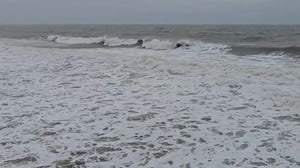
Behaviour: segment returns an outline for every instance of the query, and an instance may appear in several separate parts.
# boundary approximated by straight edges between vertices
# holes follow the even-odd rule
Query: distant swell
[[[250,37],[246,37],[242,39],[242,41],[249,42],[255,42],[264,40],[265,38],[261,36],[248,36]]]
[[[245,46],[234,46],[233,48],[232,46],[229,52],[233,54],[242,56],[249,55],[257,55],[262,54],[267,55],[276,54],[292,56],[296,58],[300,58],[300,47],[296,46],[280,47],[267,47]]]

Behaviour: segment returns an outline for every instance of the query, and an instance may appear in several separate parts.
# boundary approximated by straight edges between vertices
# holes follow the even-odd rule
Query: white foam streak
[[[105,46],[109,46],[113,47],[125,45],[132,45],[137,43],[137,40],[135,39],[121,39],[116,37],[112,38],[108,38],[104,37],[104,44]]]
[[[64,44],[88,44],[97,43],[102,41],[105,39],[102,37],[92,37],[88,38],[80,37],[71,37],[55,35],[49,35],[47,38],[48,41],[51,41]]]
[[[171,49],[175,48],[175,44],[172,42],[168,40],[162,41],[163,40],[154,39],[153,40],[144,42],[144,44],[142,46],[143,48],[150,49],[162,50],[165,49]]]

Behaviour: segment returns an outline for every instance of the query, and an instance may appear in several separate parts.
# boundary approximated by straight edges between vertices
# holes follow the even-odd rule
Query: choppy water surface
[[[299,53],[299,27],[295,26],[280,27],[258,26],[71,26],[0,26],[0,167],[189,167],[300,167],[300,144],[299,139],[300,115],[300,65],[297,57]],[[143,44],[137,44],[138,40],[143,40]]]

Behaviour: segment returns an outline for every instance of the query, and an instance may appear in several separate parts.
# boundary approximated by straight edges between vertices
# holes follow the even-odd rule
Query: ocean
[[[93,44],[99,42],[105,37],[110,38],[117,38],[121,41],[113,41],[120,47],[122,44],[122,40],[134,39],[136,43],[140,39],[152,40],[155,39],[162,41],[169,41],[175,43],[181,40],[188,40],[194,42],[200,42],[216,44],[222,44],[227,45],[230,49],[232,54],[239,55],[278,54],[285,54],[290,56],[299,57],[300,53],[300,26],[288,26],[252,25],[226,25],[222,26],[206,25],[140,25],[18,25],[2,25],[0,28],[0,38],[31,39],[38,39],[42,37],[47,37],[52,35],[58,35],[61,43],[74,45],[68,47],[80,48],[97,48],[102,46],[92,45]],[[78,38],[83,38],[81,42]],[[91,45],[82,45],[87,43]],[[165,49],[165,46],[160,46],[164,49]],[[52,46],[50,43],[48,47]]]
[[[300,167],[300,145],[299,140],[300,112],[300,26],[239,25],[18,25],[0,25],[0,167],[187,167],[207,168],[212,167]]]

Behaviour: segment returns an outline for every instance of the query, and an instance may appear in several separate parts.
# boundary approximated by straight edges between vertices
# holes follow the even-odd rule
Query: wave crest
[[[175,48],[175,47],[174,43],[168,40],[162,41],[164,40],[152,39],[154,40],[146,41],[144,42],[142,46],[143,48],[150,49],[158,49],[156,50],[165,49],[171,49]]]
[[[98,44],[100,48],[101,47],[139,47],[147,49],[162,50],[173,49],[183,47],[187,47],[191,45],[191,43],[186,41],[184,42],[174,41],[168,40],[150,39],[152,40],[146,39],[123,39],[116,37],[110,37],[110,38],[105,36],[103,37],[71,37],[55,35],[50,35],[46,37],[47,42],[48,41],[63,44],[71,45],[86,44]]]
[[[92,48],[99,47],[99,48],[112,47],[123,47],[128,48],[133,47],[146,49],[159,50],[168,50],[180,48],[186,49],[190,49],[196,52],[201,53],[216,53],[225,54],[229,50],[228,46],[220,44],[206,43],[200,41],[180,40],[173,40],[151,39],[147,38],[141,39],[123,39],[116,37],[105,37],[107,36],[101,37],[70,37],[55,35],[50,35],[45,39],[48,41],[57,43],[70,45],[76,48],[84,47],[85,48],[89,46]]]
[[[71,44],[69,45],[76,44],[101,44],[107,46],[115,47],[116,46],[128,45],[132,45],[137,43],[137,40],[133,39],[122,39],[115,37],[111,38],[105,37],[107,36],[101,37],[71,37],[55,35],[50,35],[46,38],[48,41],[65,44]]]

